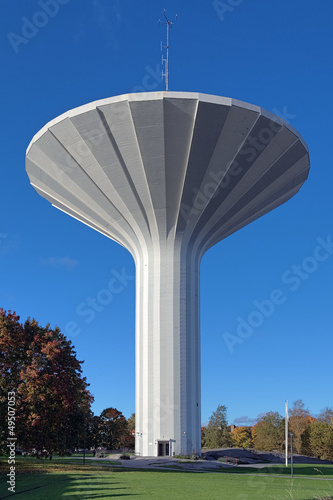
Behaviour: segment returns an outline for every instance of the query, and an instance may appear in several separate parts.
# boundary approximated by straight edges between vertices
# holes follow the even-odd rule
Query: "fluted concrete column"
[[[136,453],[145,456],[156,456],[158,452],[158,441],[166,441],[170,443],[170,454],[189,454],[193,452],[201,453],[200,410],[200,336],[199,313],[199,262],[188,249],[182,247],[182,240],[172,237],[149,247],[136,264],[136,425]]]

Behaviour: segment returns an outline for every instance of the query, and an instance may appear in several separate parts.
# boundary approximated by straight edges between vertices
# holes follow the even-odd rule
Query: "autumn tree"
[[[254,446],[255,449],[266,451],[278,450],[282,450],[284,442],[284,432],[285,426],[283,417],[277,412],[269,412],[262,417],[252,429],[252,434]]]
[[[7,421],[8,393],[12,392],[16,393],[17,388],[20,380],[20,372],[25,360],[25,337],[23,328],[19,321],[19,317],[14,313],[8,310],[8,315],[1,307],[0,312],[0,424],[0,444],[2,452],[6,451],[7,429]]]
[[[75,446],[79,434],[90,411],[90,406],[93,399],[87,388],[88,384],[82,376],[81,361],[77,360],[73,346],[57,328],[51,330],[48,324],[43,328],[34,320],[27,319],[23,326],[19,321],[19,317],[9,311],[7,313],[0,308],[0,394],[1,402],[5,401],[9,391],[15,392],[16,402],[16,423],[15,432],[18,443],[22,449],[28,451],[34,449],[40,451],[45,448],[50,452],[55,451],[62,453],[66,450]]]
[[[293,433],[293,447],[295,453],[301,453],[302,446],[301,435],[314,419],[310,414],[309,410],[305,408],[304,402],[300,399],[295,401],[292,407],[289,412],[289,424],[288,422],[289,431]]]
[[[235,427],[234,431],[231,433],[232,445],[233,447],[240,448],[249,448],[253,447],[252,428],[250,427],[244,426],[240,426],[242,427]]]
[[[227,418],[227,408],[223,405],[219,405],[216,410],[212,415],[206,428],[204,439],[204,446],[207,448],[220,448],[227,447],[231,445],[231,440],[230,433],[228,429]]]
[[[314,421],[308,425],[302,434],[301,438],[302,448],[302,453],[307,455],[325,460],[333,460],[333,426],[326,422]]]

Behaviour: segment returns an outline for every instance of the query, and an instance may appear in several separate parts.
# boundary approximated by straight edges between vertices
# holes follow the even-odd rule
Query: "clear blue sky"
[[[17,311],[23,321],[28,316],[34,317],[42,324],[58,325],[65,334],[69,321],[77,324],[73,341],[95,400],[93,409],[97,415],[106,407],[115,406],[128,417],[134,410],[134,339],[135,295],[133,279],[90,319],[77,313],[79,307],[106,287],[113,272],[135,274],[132,256],[122,247],[54,208],[34,191],[25,172],[25,151],[34,134],[50,120],[70,109],[94,100],[135,91],[165,89],[160,77],[160,42],[165,36],[164,28],[156,24],[165,7],[171,17],[178,12],[178,20],[171,33],[170,90],[196,91],[236,98],[281,114],[301,133],[309,147],[311,163],[310,177],[298,194],[286,204],[218,244],[204,255],[201,270],[202,396],[202,422],[206,422],[219,403],[227,405],[230,424],[251,422],[258,414],[272,410],[283,413],[285,398],[292,402],[300,397],[314,414],[332,403],[332,338],[333,328],[332,295],[333,257],[329,237],[333,239],[332,90],[333,3],[325,0],[319,4],[308,1],[226,0],[218,12],[212,1],[65,0],[14,0],[2,3],[0,24],[1,54],[1,140],[0,307]],[[236,336],[241,320],[261,323],[251,329],[247,328],[247,339],[228,348],[225,340],[227,332]],[[267,309],[270,317],[258,317],[258,303],[268,300],[275,289],[281,290],[283,303]]]

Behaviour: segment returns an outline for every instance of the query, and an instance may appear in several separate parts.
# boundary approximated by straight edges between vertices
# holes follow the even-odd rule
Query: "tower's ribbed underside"
[[[186,453],[200,450],[200,347],[199,324],[199,263],[205,251],[222,239],[288,200],[298,191],[308,175],[309,159],[306,146],[296,131],[280,119],[256,106],[225,98],[191,93],[158,92],[145,94],[135,94],[106,99],[72,110],[46,125],[33,139],[28,149],[26,167],[31,183],[38,193],[57,207],[125,246],[134,256],[137,272],[136,357],[136,452],[146,455],[155,455],[169,443],[170,453]]]

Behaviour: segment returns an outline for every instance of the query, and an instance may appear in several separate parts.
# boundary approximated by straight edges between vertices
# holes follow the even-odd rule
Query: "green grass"
[[[284,477],[276,477],[272,475],[290,471],[282,467],[268,467],[260,470],[248,468],[234,468],[215,473],[158,471],[131,471],[125,468],[103,467],[89,464],[85,466],[71,463],[67,461],[59,462],[40,461],[28,459],[17,459],[16,495],[12,498],[20,500],[86,500],[103,500],[124,497],[131,497],[141,499],[224,500],[308,500],[333,498],[333,482],[324,478],[333,478],[333,466],[295,466],[296,478]],[[5,480],[0,483],[0,498],[11,498],[12,494],[8,492]],[[1,472],[6,475],[8,467],[4,460]],[[314,469],[320,469],[321,473]]]
[[[79,464],[83,464],[83,454],[72,454],[74,455],[61,457],[57,455],[53,455],[51,462],[49,459],[42,458],[37,461],[37,459],[33,457],[25,457],[17,456],[16,459],[17,463],[27,463],[25,462],[34,463],[39,463],[43,466],[47,467],[55,463],[58,464],[66,464],[71,463],[81,465]],[[90,455],[86,455],[86,460],[85,459],[86,464],[95,465],[99,465],[103,464],[110,465],[121,465],[121,460],[103,459],[103,462],[93,458],[87,458],[88,457],[93,457],[92,453]]]
[[[290,466],[286,467],[283,465],[277,465],[275,466],[268,466],[263,468],[243,467],[221,468],[221,470],[224,474],[224,472],[234,474],[251,474],[255,473],[257,475],[276,475],[291,476],[291,471]],[[294,476],[299,478],[303,477],[322,478],[333,479],[333,465],[326,465],[296,464],[293,468],[293,472]]]

